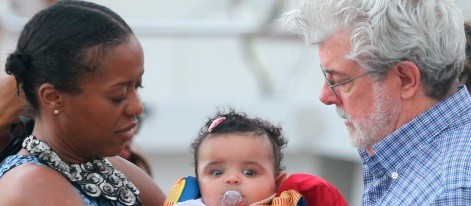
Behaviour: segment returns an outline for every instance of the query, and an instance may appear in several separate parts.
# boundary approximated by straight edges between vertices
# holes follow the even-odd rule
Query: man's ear
[[[63,107],[62,106],[62,97],[60,93],[52,84],[46,83],[40,86],[38,90],[38,102],[40,102],[43,106],[44,104],[45,109],[49,110],[53,113],[53,110],[58,110]]]
[[[393,69],[393,73],[399,77],[400,93],[402,99],[409,99],[416,95],[417,91],[421,88],[421,84],[420,71],[416,64],[412,62],[408,61],[403,61],[396,64]]]
[[[285,172],[280,172],[280,174],[276,177],[275,182],[277,190],[278,190],[281,185],[287,177],[287,173]]]

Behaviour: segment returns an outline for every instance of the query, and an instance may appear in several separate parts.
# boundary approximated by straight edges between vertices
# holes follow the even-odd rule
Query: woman
[[[23,139],[30,135],[34,126],[34,121],[30,117],[32,112],[27,105],[23,93],[18,93],[15,77],[11,75],[8,75],[4,78],[0,78],[0,111],[2,111],[0,118],[0,160],[2,160],[11,153],[16,153],[21,146]],[[146,158],[138,149],[132,140],[124,145],[119,155],[119,156],[127,160],[137,166],[152,177],[151,166]],[[142,114],[136,117],[138,121],[138,125],[135,131],[136,135],[144,119]],[[9,145],[9,147],[6,147],[12,140],[16,142]]]
[[[26,25],[20,36],[16,50],[8,58],[6,64],[6,72],[14,75],[34,113],[34,127],[31,135],[25,139],[19,152],[5,159],[0,170],[0,205],[162,205],[164,200],[163,193],[149,176],[132,164],[118,157],[104,158],[117,155],[126,143],[132,138],[137,122],[135,117],[141,113],[143,109],[136,92],[141,85],[143,71],[143,52],[139,42],[128,25],[116,14],[105,7],[88,2],[76,1],[61,1],[35,15]]]

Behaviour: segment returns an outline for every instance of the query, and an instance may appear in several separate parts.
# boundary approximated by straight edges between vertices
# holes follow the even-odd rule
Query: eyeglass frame
[[[354,77],[348,79],[338,83],[334,84],[331,83],[328,79],[325,71],[321,65],[320,68],[325,78],[325,81],[327,85],[331,90],[337,98],[340,98],[338,94],[335,90],[334,88],[340,86],[341,86],[348,83],[353,81],[354,80],[372,73],[374,72],[370,71],[369,71]]]

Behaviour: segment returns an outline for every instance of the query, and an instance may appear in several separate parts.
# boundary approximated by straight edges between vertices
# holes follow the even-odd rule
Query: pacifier
[[[222,206],[245,206],[245,200],[240,192],[234,190],[230,190],[225,192],[221,199],[222,203]]]

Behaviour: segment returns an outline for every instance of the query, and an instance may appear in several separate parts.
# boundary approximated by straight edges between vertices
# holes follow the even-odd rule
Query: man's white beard
[[[341,109],[337,107],[337,112],[341,118],[348,120],[353,126],[347,126],[346,128],[349,138],[350,143],[356,148],[362,149],[366,149],[382,139],[389,134],[384,134],[385,130],[389,129],[393,125],[389,125],[393,117],[398,113],[399,105],[394,103],[393,99],[387,94],[383,85],[379,85],[382,83],[374,83],[374,100],[373,111],[364,111],[369,113],[366,118],[362,119],[353,120],[346,112]]]

